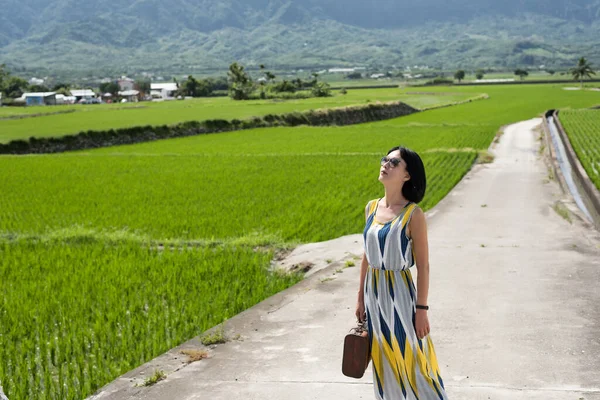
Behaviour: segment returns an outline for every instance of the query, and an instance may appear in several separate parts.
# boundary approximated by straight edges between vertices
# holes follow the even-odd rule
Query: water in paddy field
[[[577,205],[586,216],[590,222],[594,221],[581,196],[579,189],[575,183],[571,166],[567,159],[566,152],[564,145],[558,134],[558,129],[552,116],[548,116],[547,120],[551,135],[553,145],[556,151],[556,158],[567,185]]]

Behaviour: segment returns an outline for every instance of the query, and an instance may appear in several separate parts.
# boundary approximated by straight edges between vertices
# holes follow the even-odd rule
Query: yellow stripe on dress
[[[392,348],[385,338],[386,337],[382,337],[382,343],[383,351],[388,363],[388,365],[392,370],[396,379],[398,385],[400,385],[400,375],[398,370],[398,366],[394,356],[394,352]]]
[[[369,215],[373,213],[375,210],[377,205],[378,199],[374,199],[376,200],[371,200],[369,210]]]
[[[393,350],[395,357],[396,362],[398,365],[399,372],[401,376],[400,377],[404,383],[408,381],[407,377],[405,361],[398,342],[397,338],[394,334],[392,337],[392,344]]]
[[[391,287],[395,288],[396,281],[395,280],[395,271],[391,270],[386,270],[387,274],[387,278],[390,282]]]
[[[378,377],[382,388],[384,387],[383,365],[383,361],[380,350],[378,341],[375,335],[372,340],[371,356],[373,365]]]
[[[414,209],[417,205],[414,203],[410,205],[407,210],[404,214],[402,219],[402,223],[401,227],[404,227],[410,217],[411,214]]]
[[[440,374],[438,362],[433,343],[429,336],[427,338],[427,344],[430,362],[432,368],[436,379]]]
[[[415,364],[416,358],[413,352],[413,348],[408,335],[405,344],[405,356],[404,358],[409,382],[417,398],[419,397],[418,393],[418,389],[416,383],[416,368]]]
[[[427,358],[426,354],[421,350],[420,345],[419,347],[417,343],[417,351],[418,363],[420,368],[421,374],[424,378],[429,386],[434,392],[436,389],[434,383],[427,368],[428,367]]]
[[[410,287],[409,278],[412,282],[412,276],[409,269],[408,269],[401,271],[403,272],[402,275],[404,283],[407,289],[410,290],[409,287]]]

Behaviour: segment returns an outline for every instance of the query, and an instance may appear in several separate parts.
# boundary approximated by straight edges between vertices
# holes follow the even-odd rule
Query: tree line
[[[569,72],[572,76],[574,80],[579,81],[583,88],[583,79],[586,78],[591,79],[596,73],[592,67],[592,65],[585,57],[581,57],[578,61],[577,65],[569,70]],[[518,68],[514,70],[514,75],[519,77],[522,80],[528,76],[529,72],[524,69]],[[460,83],[466,76],[466,72],[463,70],[459,70],[454,73],[454,79]],[[476,79],[481,80],[485,74],[485,70],[480,69],[475,72]],[[555,71],[553,70],[547,70],[550,75],[554,75]]]
[[[284,80],[276,82],[276,77],[272,72],[267,70],[263,63],[260,66],[260,71],[261,77],[255,80],[246,72],[244,66],[234,61],[230,66],[227,74],[229,87],[228,86],[229,96],[234,100],[247,100],[255,98],[264,99],[282,97],[291,97],[299,91],[309,89],[309,93],[298,93],[295,98],[310,97],[326,97],[331,95],[330,85],[324,82],[318,80],[319,75],[316,73],[311,74],[312,79],[303,81],[299,78],[292,80]]]
[[[174,92],[176,97],[209,97],[218,93],[227,94],[234,100],[263,99],[272,98],[291,98],[324,97],[331,95],[330,86],[325,82],[319,81],[318,73],[313,73],[310,79],[277,80],[275,74],[267,70],[264,65],[260,65],[260,75],[259,79],[253,79],[241,64],[234,62],[230,66],[226,77],[198,79],[191,75],[182,80],[172,79],[178,89]],[[71,86],[66,83],[58,83],[52,86],[40,85],[31,85],[25,80],[10,73],[3,63],[0,67],[0,90],[6,98],[19,98],[26,92],[55,92],[59,94],[70,95]],[[117,81],[99,83],[97,90],[100,94],[110,93],[113,98],[117,98],[121,89]],[[133,88],[139,91],[142,99],[151,93],[151,81],[147,79],[134,81]]]

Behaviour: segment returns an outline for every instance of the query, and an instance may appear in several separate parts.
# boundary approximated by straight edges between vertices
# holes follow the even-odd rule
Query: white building
[[[28,106],[51,105],[56,105],[56,92],[32,92],[30,93],[23,93],[21,98],[17,99],[24,103]]]
[[[173,99],[178,88],[176,83],[151,83],[151,92],[152,98],[163,99]]]
[[[125,100],[128,102],[138,102],[139,96],[139,91],[137,90],[128,90],[124,91],[119,91],[118,94],[120,96]]]
[[[330,73],[350,73],[355,72],[355,69],[353,68],[331,68],[327,71]]]
[[[76,98],[76,102],[82,99],[89,99],[94,98],[97,96],[96,95],[92,90],[88,89],[72,89],[74,90],[70,90],[72,96]]]
[[[121,91],[127,91],[134,90],[135,83],[133,79],[123,76],[117,82]]]

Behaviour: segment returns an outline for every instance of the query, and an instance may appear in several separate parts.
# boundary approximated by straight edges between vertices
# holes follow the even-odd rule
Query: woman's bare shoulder
[[[411,232],[425,228],[426,230],[426,219],[425,214],[421,207],[416,204],[409,218],[407,232],[407,234],[410,238]]]

